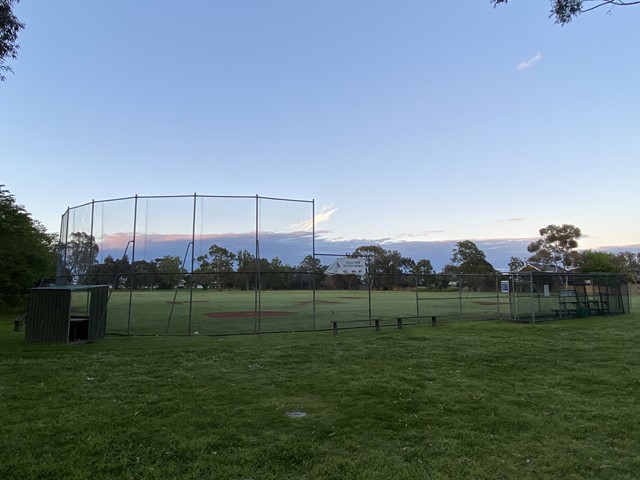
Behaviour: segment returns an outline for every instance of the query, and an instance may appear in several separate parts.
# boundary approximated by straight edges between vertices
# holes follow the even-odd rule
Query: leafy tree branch
[[[604,7],[608,7],[611,9],[617,6],[626,6],[639,5],[640,1],[610,0],[551,0],[551,7],[549,16],[555,19],[556,23],[563,25],[568,23],[581,13],[584,13]],[[495,6],[508,3],[508,0],[491,0],[491,3]]]
[[[6,81],[5,72],[12,72],[11,66],[5,65],[6,59],[16,59],[19,47],[17,43],[18,33],[25,25],[19,21],[13,12],[13,6],[19,2],[19,0],[0,0],[0,81]]]

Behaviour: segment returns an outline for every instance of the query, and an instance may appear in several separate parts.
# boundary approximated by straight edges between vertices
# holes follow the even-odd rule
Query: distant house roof
[[[536,272],[542,272],[543,270],[537,266],[532,264],[526,263],[524,266],[519,269],[517,273]]]

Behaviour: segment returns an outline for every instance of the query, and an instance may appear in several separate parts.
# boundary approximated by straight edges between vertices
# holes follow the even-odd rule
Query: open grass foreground
[[[20,479],[502,479],[636,479],[640,467],[640,314],[616,317],[597,317],[523,325],[500,322],[463,323],[395,329],[341,331],[336,337],[329,332],[232,337],[119,337],[82,345],[49,345],[24,342],[24,333],[12,332],[12,317],[0,317],[0,479]]]

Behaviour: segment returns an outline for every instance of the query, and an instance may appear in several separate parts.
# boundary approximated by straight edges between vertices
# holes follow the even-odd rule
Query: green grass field
[[[12,316],[0,316],[0,478],[13,479],[401,479],[558,479],[636,479],[640,467],[640,314],[612,317],[596,317],[520,325],[501,321],[451,323],[395,329],[345,331],[336,336],[328,332],[222,337],[111,337],[95,343],[76,345],[39,344],[24,342],[24,333],[13,333]],[[305,412],[302,418],[289,417],[287,412]]]
[[[253,316],[256,299],[254,292],[240,291],[209,291],[195,290],[190,304],[191,293],[187,290],[172,291],[136,291],[131,295],[126,291],[113,291],[109,302],[107,331],[113,333],[127,333],[139,335],[186,335],[196,333],[207,335],[284,331],[300,331],[330,329],[333,321],[340,321],[343,326],[369,325],[369,295],[367,291],[316,291],[315,321],[313,319],[313,291],[266,291],[260,293],[259,303],[262,314],[258,320]],[[386,324],[394,324],[396,317],[437,316],[442,321],[459,319],[461,307],[467,319],[486,319],[509,318],[509,298],[492,294],[465,293],[461,302],[458,292],[420,293],[418,301],[414,291],[374,291],[371,295],[371,317],[380,319]],[[129,302],[131,298],[131,322],[129,322]]]
[[[302,331],[331,329],[333,321],[339,321],[341,327],[369,325],[369,313],[386,325],[394,325],[397,317],[404,317],[416,323],[416,316],[424,317],[418,321],[430,323],[430,316],[437,316],[439,322],[466,320],[511,319],[509,296],[504,294],[449,291],[440,292],[390,291],[350,291],[320,290],[316,292],[314,316],[312,291],[262,291],[257,299],[254,292],[229,290],[219,291],[182,289],[171,291],[113,291],[109,302],[107,324],[107,331],[111,333],[139,335],[188,335],[197,332],[202,335],[219,335],[264,332]],[[525,295],[519,298],[518,311],[522,318],[529,318],[532,310],[550,315],[558,306],[558,296],[534,298]],[[258,303],[261,316],[256,318],[253,311]]]

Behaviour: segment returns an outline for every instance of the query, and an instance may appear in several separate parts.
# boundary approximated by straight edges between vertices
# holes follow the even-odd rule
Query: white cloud
[[[524,220],[524,218],[522,217],[513,217],[509,218],[496,220],[496,223],[513,222],[520,222]]]
[[[519,69],[517,70],[522,70],[530,68],[536,63],[541,60],[543,59],[542,55],[539,51],[536,55],[529,59],[520,63],[517,68]]]
[[[339,209],[328,207],[324,207],[321,212],[315,215],[315,227],[330,220],[331,216]],[[311,220],[307,220],[291,226],[293,230],[307,231],[311,231],[314,224]]]
[[[427,241],[432,235],[445,233],[444,230],[431,230],[415,233],[401,233],[399,234],[384,240],[384,243],[402,242],[421,241]]]

